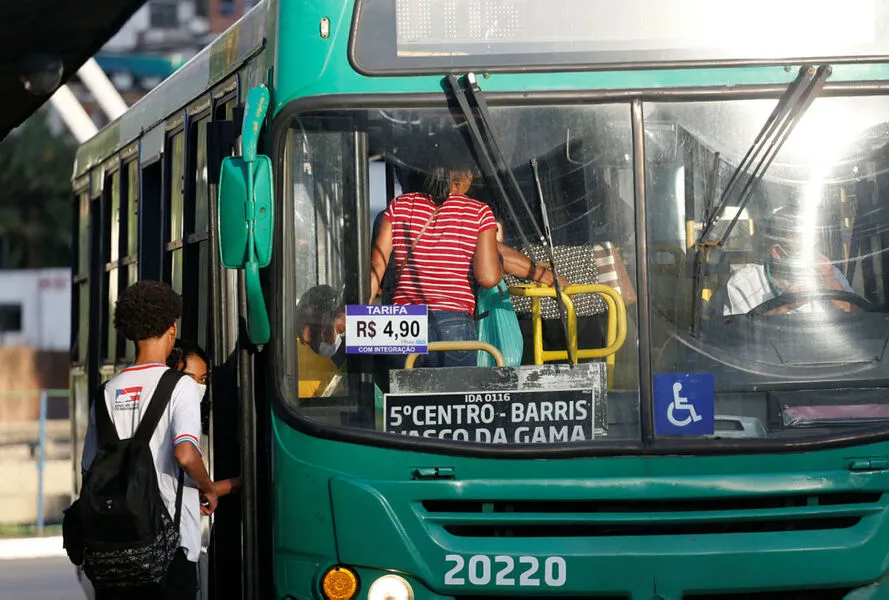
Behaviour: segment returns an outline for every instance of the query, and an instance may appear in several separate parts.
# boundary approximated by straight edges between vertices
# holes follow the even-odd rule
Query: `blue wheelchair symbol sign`
[[[714,397],[715,379],[713,374],[654,374],[655,430],[658,435],[705,435],[714,433]]]

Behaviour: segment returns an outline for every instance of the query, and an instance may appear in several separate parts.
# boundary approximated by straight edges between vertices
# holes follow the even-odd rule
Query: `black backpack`
[[[83,570],[97,589],[136,587],[161,583],[180,544],[179,528],[182,498],[183,472],[179,470],[175,517],[171,519],[159,490],[155,465],[149,442],[170,400],[175,386],[184,374],[174,369],[168,369],[161,377],[147,409],[133,437],[121,441],[110,418],[104,398],[104,385],[94,402],[100,449],[85,476],[79,499],[66,511],[63,535],[69,556],[76,565],[82,560]]]

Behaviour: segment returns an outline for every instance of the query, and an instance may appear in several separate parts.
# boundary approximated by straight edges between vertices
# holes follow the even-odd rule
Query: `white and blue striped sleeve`
[[[185,376],[178,382],[171,399],[171,427],[172,443],[174,447],[184,443],[192,443],[203,456],[200,445],[201,425],[200,405],[201,397],[198,386],[191,377]]]

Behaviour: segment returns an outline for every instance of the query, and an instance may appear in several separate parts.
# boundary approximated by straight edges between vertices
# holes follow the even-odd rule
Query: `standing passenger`
[[[470,267],[476,281],[485,288],[492,288],[500,282],[502,274],[496,238],[496,222],[488,205],[465,196],[472,182],[472,172],[435,169],[427,182],[428,193],[406,193],[394,199],[384,213],[382,224],[373,244],[372,252],[370,304],[376,298],[388,263],[393,256],[396,264],[396,282],[393,303],[403,305],[424,304],[429,306],[429,341],[477,340],[474,320],[475,298],[469,279]],[[429,353],[418,361],[424,367],[475,366],[477,358],[477,350]]]
[[[188,475],[182,490],[179,549],[168,568],[164,582],[157,586],[107,590],[97,589],[97,600],[124,599],[194,600],[197,592],[197,563],[201,549],[200,534],[200,513],[212,514],[217,505],[217,491],[206,470],[199,445],[201,432],[200,415],[200,393],[197,385],[191,378],[182,377],[175,386],[169,402],[151,438],[149,446],[154,460],[160,494],[172,522],[175,511],[180,468]],[[133,437],[143,417],[161,377],[168,369],[165,362],[176,342],[177,322],[182,310],[181,298],[168,285],[154,281],[141,281],[126,289],[117,302],[114,319],[116,328],[128,339],[136,342],[137,356],[134,365],[125,369],[104,386],[104,400],[110,420],[121,440]],[[90,412],[82,459],[82,468],[86,473],[101,449],[94,405]],[[206,506],[201,508],[201,496],[205,498]]]
[[[181,339],[177,339],[173,350],[167,360],[167,366],[182,372],[190,377],[198,384],[201,398],[201,414],[202,428],[205,435],[209,435],[209,420],[210,406],[206,394],[210,363],[209,358],[205,351],[198,345]],[[214,481],[219,498],[241,488],[241,481],[240,477]]]

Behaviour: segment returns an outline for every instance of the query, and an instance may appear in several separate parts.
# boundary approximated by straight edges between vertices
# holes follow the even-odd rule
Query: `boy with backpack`
[[[199,445],[201,432],[200,391],[193,379],[164,364],[176,341],[177,321],[182,311],[181,298],[168,285],[154,281],[141,281],[126,289],[117,302],[114,326],[137,346],[136,362],[105,384],[92,403],[82,458],[84,476],[81,496],[66,513],[66,546],[73,561],[82,560],[83,570],[96,588],[96,600],[152,598],[165,600],[195,598],[197,590],[197,562],[200,551],[200,514],[210,515],[215,509],[219,498],[205,467]]]

